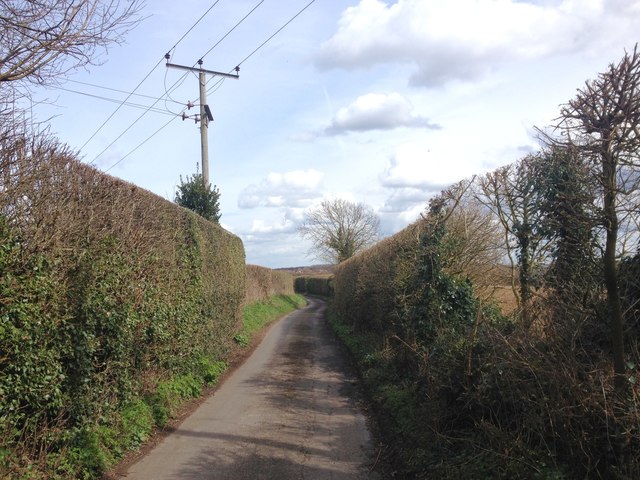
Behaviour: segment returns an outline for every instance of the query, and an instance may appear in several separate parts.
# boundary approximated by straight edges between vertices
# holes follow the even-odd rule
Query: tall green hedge
[[[231,347],[234,333],[241,327],[241,308],[245,295],[244,249],[240,239],[197,215],[136,186],[104,174],[77,161],[65,148],[46,138],[15,144],[0,156],[0,276],[0,476],[16,474],[23,468],[48,471],[47,475],[73,476],[73,464],[86,461],[87,432],[113,431],[133,403],[156,396],[158,387],[177,378],[204,378]],[[109,443],[109,435],[98,435],[99,441]],[[109,463],[96,461],[96,471]]]
[[[319,295],[328,297],[332,296],[334,292],[333,287],[333,276],[300,276],[295,278],[294,283],[295,293]]]
[[[245,305],[260,301],[265,300],[277,295],[290,295],[294,294],[294,279],[292,275],[286,272],[271,269],[255,265],[246,265],[246,288]]]

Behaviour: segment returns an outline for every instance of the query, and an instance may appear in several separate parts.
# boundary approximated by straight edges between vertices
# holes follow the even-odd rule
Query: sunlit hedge
[[[246,289],[245,304],[255,303],[254,302],[268,299],[276,295],[290,295],[294,293],[294,279],[292,275],[286,272],[271,269],[254,265],[246,265]]]
[[[157,386],[175,377],[205,380],[232,344],[233,334],[241,325],[240,310],[245,298],[245,274],[244,251],[241,240],[218,226],[154,194],[103,173],[76,160],[74,155],[46,136],[33,140],[4,136],[0,161],[0,378],[0,464],[9,469],[26,461],[51,463],[49,471],[72,472],[69,457],[80,463],[90,442],[109,442],[109,435],[96,435],[102,429],[113,429],[120,413],[138,399],[156,395]],[[95,458],[96,471],[105,466],[109,459]],[[66,448],[65,461],[58,453]]]

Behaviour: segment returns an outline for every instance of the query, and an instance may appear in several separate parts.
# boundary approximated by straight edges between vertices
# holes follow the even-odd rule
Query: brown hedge
[[[74,154],[46,135],[32,139],[4,134],[0,159],[0,299],[0,374],[0,451],[46,452],[61,431],[108,422],[111,414],[131,399],[152,394],[157,383],[176,375],[198,375],[203,367],[224,357],[241,322],[241,308],[245,298],[245,256],[241,240],[218,226],[185,209],[136,186],[103,173],[76,160]]]
[[[254,265],[246,265],[246,290],[244,302],[245,305],[258,301],[265,300],[276,295],[290,295],[294,293],[294,281],[293,276],[286,272],[271,269]]]

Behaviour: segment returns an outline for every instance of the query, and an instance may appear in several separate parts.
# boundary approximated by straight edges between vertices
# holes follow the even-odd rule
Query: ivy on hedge
[[[174,393],[179,397],[189,396],[217,378],[222,370],[221,362],[233,345],[233,337],[242,322],[241,309],[245,295],[245,262],[242,240],[190,211],[122,181],[107,176],[68,157],[30,157],[28,168],[15,167],[19,198],[6,195],[0,199],[0,229],[0,477],[25,475],[30,478],[81,478],[95,476],[114,461],[120,451],[140,442],[154,425],[161,425],[172,413]],[[31,206],[29,211],[20,212],[24,204]],[[140,413],[140,423],[133,420]]]

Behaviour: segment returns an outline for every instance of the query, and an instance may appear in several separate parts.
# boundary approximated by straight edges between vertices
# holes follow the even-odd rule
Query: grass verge
[[[252,337],[263,328],[281,316],[306,305],[306,300],[302,295],[296,294],[291,295],[278,295],[266,300],[255,302],[244,307],[243,315],[243,329],[234,336],[234,340],[240,345],[245,346],[249,344]]]
[[[69,448],[48,455],[46,467],[38,471],[9,472],[9,478],[46,480],[60,480],[70,478],[89,480],[99,478],[120,461],[127,452],[136,451],[153,435],[154,430],[162,429],[186,407],[189,401],[201,396],[205,388],[215,385],[229,366],[226,359],[202,358],[193,364],[188,372],[158,381],[154,388],[144,396],[132,398],[111,416],[98,424],[67,432]],[[263,328],[284,315],[305,305],[307,301],[302,295],[280,295],[245,306],[243,313],[243,329],[233,337],[240,348],[249,344]],[[0,464],[3,457],[0,449]]]

